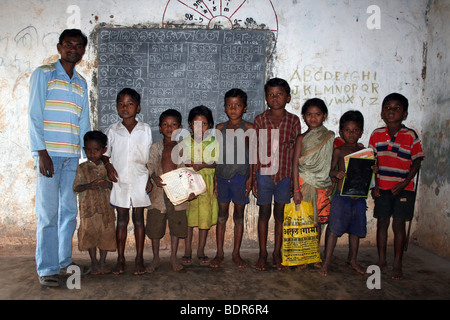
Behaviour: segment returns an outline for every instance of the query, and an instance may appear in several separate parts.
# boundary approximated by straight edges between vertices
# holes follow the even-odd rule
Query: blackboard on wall
[[[158,127],[159,116],[165,109],[172,108],[179,110],[183,117],[183,127],[187,128],[187,119],[190,108],[204,104],[212,110],[215,124],[226,121],[227,117],[224,111],[224,95],[230,88],[240,88],[248,94],[248,107],[243,119],[253,122],[255,116],[264,110],[264,95],[266,48],[266,31],[254,30],[247,31],[207,29],[203,30],[181,29],[147,29],[125,28],[107,28],[99,30],[98,39],[98,126],[103,132],[113,123],[120,121],[116,111],[116,97],[118,92],[125,87],[133,88],[141,94],[141,111],[137,118],[151,125],[154,141],[162,139]]]

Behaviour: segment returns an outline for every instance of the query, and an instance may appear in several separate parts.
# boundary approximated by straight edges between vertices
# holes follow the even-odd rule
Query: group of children
[[[79,165],[73,189],[79,195],[80,223],[78,234],[80,250],[88,250],[92,261],[92,274],[108,273],[105,262],[107,251],[118,250],[118,261],[113,273],[122,274],[125,268],[125,247],[130,207],[136,244],[135,275],[154,271],[160,265],[159,244],[168,223],[171,241],[171,263],[173,270],[177,271],[192,263],[192,241],[194,228],[198,228],[197,260],[201,266],[219,267],[224,259],[224,236],[231,201],[233,202],[234,240],[232,259],[239,268],[247,266],[247,262],[239,256],[244,226],[244,213],[251,190],[257,199],[258,211],[259,258],[253,268],[266,271],[268,226],[272,211],[275,221],[273,263],[278,270],[283,270],[281,250],[283,238],[284,206],[291,202],[311,201],[313,205],[315,223],[320,226],[327,223],[324,265],[319,267],[322,275],[327,275],[330,269],[337,238],[348,232],[350,236],[349,265],[358,272],[365,273],[356,260],[360,237],[366,237],[366,199],[340,196],[339,192],[345,173],[344,156],[364,148],[358,141],[363,132],[364,120],[360,111],[348,111],[340,119],[338,138],[323,125],[329,113],[324,101],[316,98],[307,100],[300,111],[308,129],[301,134],[299,117],[285,110],[291,98],[289,85],[284,79],[274,78],[267,82],[264,89],[268,109],[256,117],[253,124],[242,119],[247,109],[247,94],[239,89],[232,89],[225,94],[224,107],[229,120],[215,126],[222,139],[217,139],[213,133],[214,123],[211,110],[203,105],[190,110],[188,118],[191,135],[179,142],[175,136],[182,127],[182,115],[175,109],[164,110],[159,119],[159,129],[164,139],[153,144],[149,125],[135,119],[141,107],[139,94],[133,89],[124,89],[117,95],[117,111],[122,120],[110,126],[104,134],[96,130],[84,135],[84,148],[88,161]],[[401,124],[408,114],[408,100],[400,94],[390,94],[382,103],[381,116],[387,126],[374,131],[369,142],[377,157],[377,179],[371,195],[375,198],[375,216],[378,220],[377,238],[380,267],[386,268],[387,228],[393,215],[395,254],[393,280],[402,278],[402,253],[405,242],[405,221],[412,218],[414,207],[414,188],[412,179],[418,171],[424,154],[417,133]],[[191,195],[187,202],[174,206],[164,193],[161,175],[183,166],[189,166],[202,175],[207,187],[204,194],[197,196]],[[261,158],[266,155],[258,151],[256,161],[251,161],[253,143],[249,143],[249,136],[245,137],[244,161],[236,161],[242,151],[233,140],[235,130],[255,131],[259,147],[264,146],[271,161]],[[211,261],[204,252],[209,229],[215,225],[216,229],[217,254]],[[154,259],[150,267],[145,269],[143,254],[145,234],[151,239]],[[180,163],[174,157],[177,144],[186,144],[191,153],[188,160]],[[234,161],[219,161],[219,152],[229,152],[230,144],[234,150]],[[185,240],[185,252],[179,262],[176,256],[180,237]],[[114,208],[117,212],[117,224],[115,228]],[[98,247],[100,252],[100,260],[95,256]],[[144,211],[147,207],[147,217],[144,221]]]

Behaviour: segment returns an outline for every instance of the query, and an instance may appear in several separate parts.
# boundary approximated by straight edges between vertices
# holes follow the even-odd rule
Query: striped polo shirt
[[[378,177],[379,188],[383,190],[388,190],[405,179],[409,173],[413,161],[417,159],[423,159],[424,155],[421,143],[417,134],[414,130],[403,126],[392,138],[389,136],[387,127],[377,128],[372,134],[369,141],[369,147],[373,149],[376,155],[379,168]],[[412,180],[404,190],[414,191],[414,182]]]
[[[69,157],[79,157],[83,146],[83,138],[85,133],[90,130],[88,97],[87,84],[84,78],[74,70],[74,75],[70,79],[59,60],[57,62],[37,68],[33,73],[30,80],[29,121],[30,147],[35,156],[38,150],[46,149],[50,156]]]

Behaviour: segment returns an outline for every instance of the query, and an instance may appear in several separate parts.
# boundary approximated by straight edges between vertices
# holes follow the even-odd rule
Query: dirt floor
[[[0,253],[0,299],[7,300],[174,300],[182,301],[219,300],[247,301],[280,300],[414,300],[448,300],[450,296],[450,262],[419,247],[411,245],[404,257],[404,280],[390,280],[391,269],[381,272],[380,289],[369,289],[367,283],[374,285],[375,281],[371,274],[359,275],[346,265],[347,249],[344,245],[336,248],[337,259],[329,276],[324,277],[311,267],[300,272],[295,270],[279,271],[271,267],[266,271],[257,271],[251,267],[257,260],[258,250],[248,249],[242,250],[242,255],[249,263],[249,267],[239,270],[231,260],[231,256],[229,252],[222,266],[218,269],[200,266],[194,256],[192,265],[179,272],[172,271],[169,262],[169,254],[166,250],[161,253],[162,263],[155,273],[138,276],[133,275],[134,257],[129,254],[125,275],[82,275],[80,281],[80,289],[69,289],[66,285],[70,275],[61,275],[61,286],[56,288],[41,287],[35,269],[34,255],[28,254]],[[365,269],[377,261],[376,247],[360,247],[359,262]],[[89,265],[89,256],[76,250],[73,261],[81,265]],[[116,253],[110,253],[107,262],[112,268],[115,263]],[[146,265],[152,261],[152,255],[150,249],[145,250]],[[207,252],[210,258],[214,257],[214,251]],[[392,248],[389,248],[389,255],[392,261]]]

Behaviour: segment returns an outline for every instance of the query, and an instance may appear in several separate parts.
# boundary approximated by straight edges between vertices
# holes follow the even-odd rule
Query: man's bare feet
[[[223,262],[224,258],[224,256],[222,255],[216,255],[216,257],[210,262],[210,266],[213,268],[219,268],[221,263]]]

